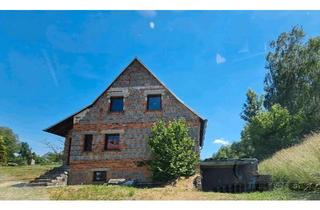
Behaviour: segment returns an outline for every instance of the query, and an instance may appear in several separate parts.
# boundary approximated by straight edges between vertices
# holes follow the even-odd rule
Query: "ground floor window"
[[[93,181],[96,181],[103,182],[101,181],[105,182],[106,180],[106,171],[94,171],[93,177]]]
[[[105,145],[104,149],[107,150],[119,150],[120,148],[120,135],[118,134],[106,134],[105,137]]]

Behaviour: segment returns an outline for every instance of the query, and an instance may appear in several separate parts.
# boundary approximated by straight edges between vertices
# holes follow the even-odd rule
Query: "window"
[[[120,139],[120,135],[118,134],[106,134],[105,137],[105,150],[119,150],[120,148],[120,143],[119,145]]]
[[[147,98],[147,110],[153,111],[156,110],[161,110],[162,106],[161,108],[161,95],[148,95]]]
[[[106,171],[94,171],[93,174],[94,172],[93,177],[93,181],[96,181],[103,182],[101,181],[105,182],[106,180]]]
[[[110,102],[110,112],[122,112],[123,110],[123,97],[111,97]]]
[[[92,143],[93,135],[91,134],[86,134],[84,140],[84,151],[92,151]]]

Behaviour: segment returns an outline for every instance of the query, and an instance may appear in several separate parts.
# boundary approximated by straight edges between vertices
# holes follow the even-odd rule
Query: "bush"
[[[176,121],[171,121],[166,124],[165,122],[161,121],[157,122],[152,128],[151,135],[149,139],[149,144],[151,148],[153,159],[150,164],[151,169],[153,173],[153,179],[156,181],[168,181],[173,180],[179,177],[188,177],[194,175],[196,171],[196,166],[198,163],[199,159],[198,155],[195,151],[196,147],[195,140],[190,137],[185,121],[181,120],[174,120]]]

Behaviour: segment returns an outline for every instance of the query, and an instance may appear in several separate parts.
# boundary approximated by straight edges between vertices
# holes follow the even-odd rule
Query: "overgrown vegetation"
[[[266,160],[259,164],[259,172],[263,173],[267,173],[271,174],[275,182],[284,182],[296,184],[320,184],[320,134],[316,134],[310,136],[305,139],[302,143],[292,147],[279,151],[270,158]],[[308,187],[307,185],[304,187]]]
[[[159,181],[169,181],[175,179],[179,177],[186,177],[194,175],[196,171],[196,164],[198,164],[199,158],[195,150],[195,142],[189,135],[187,126],[185,121],[181,120],[169,121],[171,122],[166,123],[162,121],[157,122],[152,128],[151,135],[148,142],[151,148],[153,159],[150,164],[150,167],[153,173],[154,180]]]
[[[278,151],[292,146],[302,141],[303,136],[319,130],[320,124],[320,37],[315,37],[305,41],[305,34],[301,27],[296,26],[289,32],[280,34],[276,41],[272,41],[270,45],[271,50],[266,57],[267,62],[264,89],[264,93],[260,97],[252,90],[247,91],[247,100],[243,107],[243,111],[241,117],[246,123],[241,133],[241,140],[229,146],[221,147],[217,153],[212,156],[216,159],[233,158],[256,157],[261,160],[268,158]]]
[[[62,162],[62,154],[61,149],[57,149],[51,144],[46,143],[51,151],[42,156],[38,155],[34,152],[32,152],[32,149],[27,142],[20,142],[18,136],[10,128],[4,127],[0,127],[0,165],[14,164],[23,165],[30,165],[33,159],[35,162],[35,164],[52,164],[56,163],[57,164]]]

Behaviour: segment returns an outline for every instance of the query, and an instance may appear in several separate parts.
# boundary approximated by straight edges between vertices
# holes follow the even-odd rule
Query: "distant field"
[[[301,144],[282,150],[278,152],[272,157],[270,159],[266,160],[259,164],[259,169],[260,173],[267,173],[272,175],[274,181],[279,182],[302,183],[307,183],[320,184],[320,134],[315,134],[305,138]]]
[[[141,189],[133,187],[94,185],[80,185],[60,187],[23,187],[23,183],[27,182],[54,166],[50,165],[51,166],[34,166],[12,167],[0,167],[0,200],[68,200],[291,200],[314,199],[320,199],[320,193],[311,193],[290,191],[286,188],[278,188],[270,192],[236,193],[226,193],[204,192],[189,189],[180,185],[174,187],[170,186],[163,188],[157,188]]]

